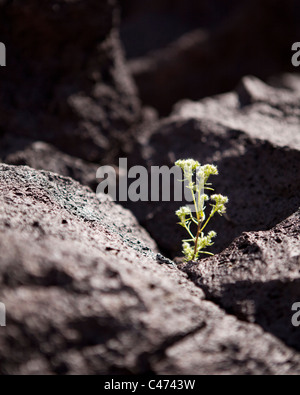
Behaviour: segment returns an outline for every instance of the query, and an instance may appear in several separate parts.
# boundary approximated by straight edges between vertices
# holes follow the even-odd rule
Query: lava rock
[[[173,166],[176,160],[181,159],[194,158],[203,164],[212,163],[218,165],[220,176],[211,178],[217,194],[221,193],[229,197],[227,217],[214,217],[212,227],[219,234],[212,252],[220,252],[245,231],[269,229],[294,213],[300,205],[299,189],[300,185],[300,106],[300,97],[298,92],[269,86],[253,77],[245,77],[234,92],[196,102],[185,101],[178,104],[170,117],[140,131],[136,152],[141,152],[140,157],[134,156],[132,162],[143,162],[150,170],[150,166]],[[179,208],[180,202],[142,202],[138,204],[129,202],[127,206],[135,213],[141,223],[150,233],[164,252],[173,258],[181,254],[181,240],[187,235],[176,223],[175,211]]]
[[[226,3],[221,0],[190,0],[186,3],[181,0],[146,0],[142,1],[136,0],[128,0],[121,3],[122,12],[123,16],[120,31],[123,44],[126,51],[126,56],[130,59],[143,56],[148,52],[164,47],[187,32],[199,27],[211,29],[218,25],[235,10],[237,6],[249,0],[228,0]]]
[[[7,67],[1,69],[0,116],[0,136],[6,135],[51,143],[67,154],[89,161],[99,161],[110,162],[122,149],[122,136],[136,123],[140,121],[141,113],[135,87],[125,65],[118,35],[118,10],[115,0],[96,0],[76,1],[58,0],[44,1],[30,0],[26,2],[18,1],[0,3],[0,36],[7,49]]]
[[[204,293],[171,265],[158,263],[155,244],[129,212],[101,196],[97,199],[91,191],[72,180],[49,172],[32,170],[28,167],[0,165],[0,300],[7,308],[7,327],[0,330],[0,374],[70,374],[195,373],[300,374],[300,356],[257,326],[250,323],[243,323],[225,314],[219,307],[204,299]]]
[[[267,332],[271,333],[291,347],[300,350],[300,333],[298,327],[293,326],[292,321],[293,314],[292,306],[300,301],[300,210],[293,215],[269,231],[248,233],[244,233],[227,249],[223,253],[196,264],[183,264],[181,267],[200,288],[205,291],[207,298],[218,304],[229,313],[235,315],[240,320],[258,324]]]
[[[88,186],[93,190],[96,191],[97,185],[96,173],[99,166],[93,163],[87,162],[75,157],[70,156],[60,151],[53,146],[44,142],[35,142],[31,143],[27,140],[19,140],[17,145],[15,139],[10,139],[10,143],[1,147],[0,152],[0,156],[3,163],[14,165],[22,166],[26,165],[37,170],[44,170],[53,172],[73,179],[79,182],[83,185]]]
[[[274,74],[285,72],[293,72],[298,71],[292,65],[291,60],[292,56],[291,47],[292,43],[299,41],[300,11],[299,1],[293,0],[280,0],[275,3],[269,0],[250,0],[241,2],[238,7],[233,7],[231,12],[215,26],[199,22],[195,28],[178,38],[164,48],[156,50],[130,60],[129,66],[139,89],[143,103],[154,107],[164,116],[168,115],[173,105],[179,100],[187,98],[197,100],[209,96],[231,91],[243,76],[251,74],[265,81]],[[190,8],[184,2],[184,7]],[[218,11],[223,8],[218,7]]]

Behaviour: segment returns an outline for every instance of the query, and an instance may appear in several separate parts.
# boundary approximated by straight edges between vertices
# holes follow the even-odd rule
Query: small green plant
[[[191,191],[196,214],[194,216],[190,207],[186,206],[179,209],[176,213],[180,221],[179,223],[188,233],[190,238],[183,241],[183,251],[186,261],[193,261],[198,259],[201,254],[214,255],[204,250],[208,247],[214,244],[213,239],[217,236],[216,232],[212,231],[205,235],[204,231],[210,221],[217,212],[221,216],[226,213],[226,205],[229,201],[227,197],[219,194],[215,194],[209,197],[204,191],[214,191],[212,184],[208,182],[210,176],[219,174],[216,166],[207,164],[202,167],[199,162],[192,159],[187,160],[179,160],[174,164],[182,169],[184,176],[183,181],[187,183],[187,188]],[[205,212],[206,208],[205,205],[209,200],[213,202],[210,214],[207,218]],[[192,223],[197,228],[195,236],[191,229]]]

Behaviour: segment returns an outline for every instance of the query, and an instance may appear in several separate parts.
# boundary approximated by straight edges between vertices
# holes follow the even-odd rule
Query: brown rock
[[[185,33],[199,27],[211,29],[223,22],[228,16],[232,14],[237,7],[249,0],[228,0],[225,2],[222,0],[190,0],[186,3],[181,0],[128,0],[120,3],[123,16],[121,26],[121,38],[125,48],[127,57],[131,59],[145,55],[149,52],[164,47]]]
[[[300,374],[300,357],[271,335],[266,335],[259,327],[228,316],[214,304],[203,300],[203,292],[186,279],[186,275],[169,265],[158,264],[153,241],[138,225],[130,213],[111,202],[100,200],[88,189],[70,179],[43,171],[36,171],[27,167],[0,165],[0,300],[5,303],[7,310],[7,328],[0,328],[0,374],[94,374],[117,373],[241,373]]]
[[[299,191],[300,185],[299,171],[300,165],[300,130],[299,93],[271,87],[252,77],[248,77],[243,79],[235,92],[196,102],[183,102],[178,104],[171,117],[143,130],[139,136],[139,150],[146,166],[172,166],[177,159],[186,159],[191,157],[203,164],[210,163],[218,164],[220,175],[212,179],[216,191],[229,197],[228,213],[227,217],[216,217],[213,221],[212,227],[219,234],[212,252],[220,252],[244,231],[259,230],[267,230],[294,213],[300,205]],[[147,229],[163,251],[173,257],[181,254],[181,241],[186,235],[176,223],[175,211],[181,206],[179,202],[150,202],[127,205],[137,216],[143,226]]]
[[[249,0],[243,2],[216,26],[212,27],[199,22],[197,29],[185,34],[166,47],[146,54],[130,61],[129,66],[139,89],[142,101],[147,104],[155,107],[163,115],[168,115],[172,107],[178,100],[187,98],[195,100],[232,90],[243,76],[251,74],[265,81],[272,75],[283,72],[293,72],[298,71],[292,65],[291,60],[292,56],[291,45],[299,40],[300,12],[299,3],[294,0],[280,0],[276,2],[268,0]]]
[[[29,141],[23,140],[23,144],[19,142],[19,146],[16,144],[17,140],[13,139],[7,146],[5,143],[1,150],[2,154],[2,162],[7,164],[16,165],[25,165],[38,170],[44,170],[49,171],[68,177],[70,177],[79,182],[83,185],[88,186],[93,190],[96,191],[97,185],[96,173],[99,166],[68,155],[60,151],[53,146],[43,142],[39,142],[30,143]]]
[[[299,211],[269,231],[261,232],[245,233],[240,237],[227,249],[221,254],[197,264],[187,264],[180,266],[200,288],[205,291],[207,298],[218,304],[229,313],[237,316],[240,320],[258,324],[267,332],[271,333],[293,348],[300,350],[300,333],[299,328],[292,325],[292,317],[296,312],[292,312],[292,306],[300,301],[300,211]]]
[[[85,160],[108,162],[123,148],[120,138],[129,128],[140,120],[140,109],[134,86],[125,66],[116,28],[118,24],[116,0],[56,1],[46,1],[28,0],[24,6],[24,1],[0,2],[0,36],[7,48],[7,67],[1,70],[0,117],[1,135],[11,135],[38,141],[45,141],[54,145],[62,151]]]

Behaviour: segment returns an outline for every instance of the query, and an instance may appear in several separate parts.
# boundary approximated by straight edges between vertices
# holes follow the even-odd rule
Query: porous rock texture
[[[222,193],[230,198],[226,217],[214,217],[212,228],[219,233],[211,252],[220,252],[244,231],[266,230],[271,228],[294,213],[300,206],[299,190],[300,186],[300,113],[299,106],[300,98],[299,91],[268,86],[254,77],[244,77],[234,92],[196,102],[186,101],[179,103],[170,117],[140,131],[136,152],[140,152],[140,158],[135,160],[144,161],[145,166],[172,166],[177,159],[194,158],[203,164],[212,163],[218,165],[220,175],[211,179],[213,183],[216,193]],[[162,202],[158,205],[154,202],[148,202],[137,205],[129,204],[129,206],[165,253],[172,257],[180,255],[181,240],[186,236],[180,226],[174,227],[176,220],[175,212],[180,206],[179,202]]]
[[[40,141],[33,142],[26,139],[16,139],[13,137],[9,137],[6,142],[2,141],[2,145],[0,149],[0,159],[3,163],[15,165],[25,165],[38,170],[47,170],[68,177],[70,177],[79,182],[83,185],[88,186],[95,192],[98,186],[96,176],[99,165],[85,161],[79,158],[68,155],[59,150],[55,147],[47,143]]]
[[[246,0],[238,2],[226,2],[210,1],[209,9],[201,9],[206,2],[180,2],[185,11],[176,4],[169,5],[173,12],[167,12],[165,17],[172,15],[180,15],[179,21],[183,22],[188,17],[190,29],[186,26],[186,33],[181,35],[177,34],[178,38],[164,48],[158,48],[130,59],[129,66],[139,89],[142,101],[147,104],[155,107],[163,115],[167,115],[178,100],[186,98],[196,100],[219,93],[231,91],[243,76],[251,74],[265,81],[274,74],[285,72],[297,71],[291,64],[292,53],[291,48],[292,43],[299,41],[300,28],[300,6],[298,0]],[[158,25],[156,31],[160,32],[161,14],[155,19],[155,13],[152,21],[147,25],[146,21],[135,27],[135,35],[139,37],[154,37],[147,31]],[[162,6],[156,8],[163,8],[169,1],[165,0]],[[125,35],[124,43],[128,46]],[[134,47],[137,42],[133,39]],[[204,21],[211,21],[208,25]],[[162,26],[163,31],[168,29]],[[143,32],[138,35],[136,31]]]
[[[182,265],[181,269],[188,273],[190,278],[206,293],[207,298],[218,304],[229,313],[237,316],[240,320],[259,324],[265,331],[271,333],[290,346],[300,351],[300,334],[299,327],[292,326],[292,316],[296,313],[292,311],[292,306],[300,300],[300,209],[297,212],[271,230],[251,233],[245,233],[241,236],[227,249],[221,254],[210,259],[203,260],[197,264],[193,263]]]
[[[0,1],[0,36],[7,49],[7,68],[1,68],[0,79],[0,138],[15,136],[16,144],[19,138],[28,138],[34,141],[44,141],[52,144],[69,155],[75,156],[85,160],[99,162],[111,162],[113,157],[121,153],[123,135],[141,119],[141,112],[134,85],[125,66],[117,29],[118,23],[118,10],[115,0],[77,0],[73,1],[61,0],[29,0],[25,1]]]
[[[155,244],[130,213],[102,196],[97,197],[91,191],[72,180],[53,173],[1,164],[0,169],[0,299],[7,307],[7,327],[0,330],[0,374],[29,374],[171,373],[274,374],[300,374],[300,356],[280,341],[254,324],[241,322],[227,314],[214,304],[204,300],[204,293],[168,262],[161,264],[163,258],[156,254]]]

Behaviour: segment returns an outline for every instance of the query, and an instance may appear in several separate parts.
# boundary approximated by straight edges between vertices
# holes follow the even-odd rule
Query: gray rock
[[[25,165],[38,170],[44,170],[49,171],[68,177],[70,177],[79,182],[83,185],[88,186],[93,190],[96,191],[97,185],[96,173],[99,165],[94,164],[66,154],[60,151],[53,146],[44,142],[38,141],[37,142],[23,141],[23,145],[18,139],[19,147],[14,138],[10,138],[8,143],[1,147],[0,152],[3,163],[14,165]]]
[[[300,301],[300,209],[299,211],[275,227],[271,230],[262,232],[245,233],[240,237],[227,249],[223,253],[195,264],[185,264],[180,266],[200,288],[205,291],[207,298],[218,304],[229,313],[237,316],[240,320],[258,324],[267,332],[271,333],[293,348],[300,350],[300,333],[299,328],[292,325],[292,317],[296,312],[292,310],[292,306]]]
[[[150,51],[146,54],[138,53],[134,54],[136,47],[139,48],[139,37],[129,43],[125,36],[125,46],[135,44],[129,54],[139,56],[130,61],[129,66],[137,84],[143,103],[153,106],[164,116],[168,115],[173,105],[180,100],[187,98],[196,100],[232,90],[243,76],[251,74],[266,81],[272,76],[284,72],[297,71],[291,64],[292,53],[291,49],[292,43],[299,41],[300,13],[300,5],[294,0],[279,0],[275,3],[268,0],[242,0],[237,4],[232,1],[222,2],[210,1],[205,11],[205,1],[190,1],[186,4],[181,2],[179,6],[172,1],[172,13],[165,11],[165,17],[178,12],[180,16],[179,22],[183,21],[185,12],[189,12],[188,20],[197,21],[192,25],[178,39],[179,31],[171,44],[161,43],[165,48]],[[145,17],[140,25],[136,25],[136,29],[144,29],[143,33],[135,36],[146,38],[143,43],[148,41],[147,29],[153,29],[153,21],[151,25]],[[167,40],[168,32],[173,26],[171,20],[168,25],[165,21],[162,31],[166,32],[163,36]],[[211,14],[214,18],[219,18],[216,25],[211,24]],[[148,6],[148,16],[153,18],[158,14],[152,13]],[[154,25],[163,24],[158,17]],[[155,33],[149,35],[150,40],[156,37]],[[159,2],[161,8],[167,3]],[[200,20],[205,14],[204,21]],[[145,7],[144,3],[139,8]],[[134,17],[129,21],[134,22]]]
[[[269,229],[294,213],[300,205],[299,189],[300,185],[300,116],[299,109],[300,97],[298,92],[285,89],[280,89],[268,86],[253,77],[245,77],[234,92],[197,102],[184,101],[178,104],[171,117],[164,119],[150,127],[143,129],[138,137],[139,142],[136,152],[141,152],[139,160],[144,162],[146,166],[172,166],[177,159],[195,158],[203,164],[210,163],[218,164],[220,175],[212,179],[216,191],[229,197],[228,213],[226,217],[217,217],[213,220],[212,227],[219,234],[212,252],[220,252],[245,231]],[[181,255],[181,240],[186,236],[176,224],[177,220],[175,212],[181,204],[177,202],[163,202],[159,203],[128,204],[141,223],[158,243],[161,249],[171,256]]]
[[[263,334],[257,326],[253,325],[248,326],[229,315],[223,320],[216,315],[213,322],[206,322],[205,326],[195,334],[170,347],[166,352],[166,357],[156,365],[160,374],[186,374],[209,375],[251,375],[255,374],[264,375],[273,375],[278,373],[284,375],[298,374],[298,364],[297,359],[291,359],[290,364],[286,364],[287,354],[280,345],[273,342],[274,338],[270,335]],[[264,355],[268,355],[270,364],[266,365],[263,361]],[[213,309],[208,305],[211,313]]]
[[[27,167],[0,165],[0,299],[7,307],[7,328],[0,328],[0,374],[89,374],[122,373],[197,373],[300,374],[300,356],[254,324],[239,322],[236,318],[228,316],[214,304],[204,300],[204,293],[186,278],[185,274],[168,265],[158,263],[155,244],[129,212],[109,201],[97,198],[91,191],[72,180],[49,172],[33,170]]]
[[[134,84],[126,68],[118,35],[118,9],[115,0],[58,1],[52,0],[28,0],[25,7],[22,1],[0,2],[0,35],[7,48],[7,67],[1,70],[0,119],[0,136],[15,136],[16,140],[25,137],[34,141],[44,141],[52,144],[67,154],[89,161],[110,161],[114,156],[122,152],[122,137],[132,126],[140,121],[141,115],[139,102]]]
[[[295,82],[295,90],[283,89],[271,87],[254,77],[244,77],[238,86],[236,92],[222,95],[194,103],[189,101],[182,102],[176,105],[173,114],[188,119],[194,118],[210,120],[233,130],[241,130],[254,139],[265,140],[276,146],[283,147],[287,147],[300,150],[300,93],[297,89],[297,85]],[[295,81],[300,82],[300,78],[293,77]]]
[[[185,33],[199,27],[212,29],[219,25],[233,14],[237,7],[250,0],[227,0],[225,4],[223,0],[190,0],[186,3],[181,0],[141,0],[126,0],[126,2],[121,2],[123,17],[120,31],[123,44],[126,51],[126,56],[130,59],[143,56],[151,51],[166,47],[170,43]]]

